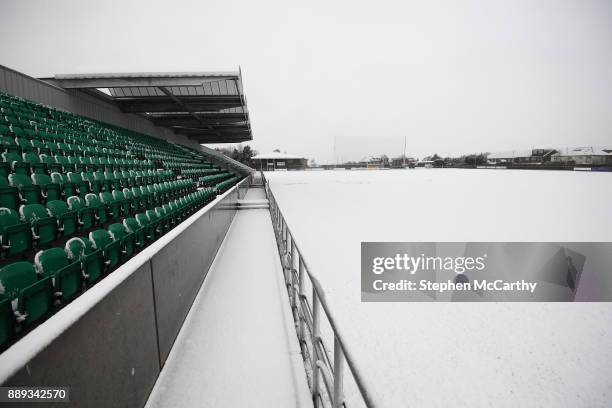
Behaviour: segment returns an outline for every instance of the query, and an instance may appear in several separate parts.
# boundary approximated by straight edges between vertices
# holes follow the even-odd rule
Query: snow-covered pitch
[[[534,407],[538,406],[579,407],[612,406],[612,303],[360,303],[360,242],[369,241],[612,241],[612,173],[595,173],[560,171],[414,169],[410,170],[366,171],[271,172],[266,175],[291,230],[313,273],[318,276],[327,294],[327,299],[359,366],[368,377],[386,406],[449,407]]]

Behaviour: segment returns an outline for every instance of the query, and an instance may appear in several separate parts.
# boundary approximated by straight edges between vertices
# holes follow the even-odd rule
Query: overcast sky
[[[449,154],[529,148],[612,144],[612,1],[525,0],[433,1],[190,1],[52,1],[0,0],[0,63],[38,78],[58,73],[234,70],[241,65],[254,134],[253,148],[264,153],[276,148],[316,159],[319,163],[353,159],[376,154],[400,156],[407,136],[407,153],[419,157],[432,153]]]

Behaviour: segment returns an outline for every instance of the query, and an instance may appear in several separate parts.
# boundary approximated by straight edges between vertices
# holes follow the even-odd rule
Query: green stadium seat
[[[51,248],[46,250],[37,252],[34,262],[39,276],[46,277],[51,277],[55,288],[55,295],[63,303],[72,299],[78,295],[82,289],[82,276],[79,262],[70,262],[63,248]]]
[[[56,163],[61,166],[61,173],[65,174],[69,172],[74,172],[75,170],[73,165],[72,165],[67,157],[59,154],[58,154],[54,156]]]
[[[10,170],[14,173],[26,175],[29,173],[30,169],[28,164],[24,162],[20,154],[16,153],[12,153],[4,152],[2,155],[2,160],[10,165]]]
[[[109,225],[108,230],[111,236],[114,241],[119,241],[122,250],[123,258],[127,260],[134,254],[135,250],[135,235],[127,230],[124,224],[120,223],[114,223]]]
[[[172,203],[167,203],[162,206],[166,214],[168,226],[169,229],[173,228],[176,224],[176,216],[175,211],[172,206]]]
[[[135,212],[146,209],[146,200],[143,196],[140,187],[134,186],[136,187],[132,187],[130,191],[133,203],[134,211]],[[128,195],[126,192],[127,189],[124,189],[124,195]]]
[[[79,261],[81,264],[81,269],[83,274],[83,278],[88,286],[92,285],[96,282],[103,276],[105,268],[105,263],[103,251],[100,249],[94,249],[92,243],[89,239],[82,237],[76,237],[68,240],[65,245],[65,251],[69,259],[74,262]]]
[[[20,151],[19,146],[18,146],[13,138],[8,136],[2,135],[4,136],[0,136],[0,148],[5,152],[13,153],[17,153],[17,155]]]
[[[119,241],[114,241],[108,231],[104,229],[99,229],[89,233],[89,240],[92,242],[95,249],[102,249],[106,264],[109,270],[115,269],[121,262],[121,245]]]
[[[20,200],[19,193],[17,188],[9,185],[7,178],[0,177],[0,207],[10,208],[17,210],[20,204]]]
[[[16,126],[12,126],[12,130],[16,137],[16,139],[21,138],[25,138],[26,136],[26,134],[22,127]],[[21,124],[26,122],[18,121],[17,123]]]
[[[45,207],[40,204],[29,204],[27,205],[21,205],[19,212],[21,217],[25,222],[29,223],[33,234],[33,238],[39,246],[44,246],[50,244],[57,239],[58,229],[56,218],[49,215]]]
[[[141,201],[143,206],[143,210],[145,210],[154,206],[154,198],[153,196],[148,189],[146,185],[141,185],[139,189],[141,193]]]
[[[121,215],[122,206],[120,202],[114,199],[113,194],[110,192],[106,191],[99,194],[100,201],[107,207],[108,213],[111,219],[114,220],[118,219]]]
[[[59,200],[54,200],[47,202],[47,208],[50,214],[57,219],[59,232],[61,232],[63,237],[69,237],[75,235],[79,227],[78,211],[70,210],[66,202]]]
[[[111,171],[106,170],[103,174],[104,180],[104,185],[105,191],[110,192],[114,189],[117,188],[121,187],[121,183],[116,179],[114,173]]]
[[[87,206],[93,210],[98,225],[103,225],[107,222],[109,218],[109,214],[106,206],[102,203],[97,195],[93,193],[90,193],[85,196],[85,202]]]
[[[80,157],[76,156],[67,156],[68,163],[70,164],[72,170],[73,168],[75,172],[82,172],[85,168],[86,167],[82,162]]]
[[[100,184],[100,192],[103,191],[110,191],[112,188],[113,181],[107,179],[105,175],[105,172],[103,171],[98,170],[93,173],[95,181]]]
[[[40,186],[33,184],[32,179],[28,176],[23,174],[19,174],[10,174],[8,178],[10,185],[18,189],[20,198],[23,203],[28,204],[39,204],[41,201],[41,191]]]
[[[92,171],[96,168],[93,157],[81,157],[79,158],[80,162],[79,168],[81,172],[87,172]]]
[[[45,143],[41,141],[36,139],[31,139],[31,143],[35,150],[35,153],[39,154],[45,154],[45,155],[49,153],[49,148],[48,150]]]
[[[47,174],[47,166],[45,163],[41,162],[40,158],[38,154],[34,152],[27,153],[23,153],[22,157],[24,162],[29,164],[32,173]]]
[[[47,153],[51,156],[61,155],[62,151],[58,148],[57,143],[50,141],[46,142],[45,141],[45,146],[49,153]]]
[[[125,188],[129,186],[128,180],[128,176],[123,172],[120,170],[114,170],[113,175],[115,182],[115,189],[121,189]]]
[[[94,194],[99,194],[101,190],[102,192],[103,186],[102,180],[100,180],[95,176],[93,172],[82,172],[81,175],[82,179],[87,181],[89,184],[89,191]]]
[[[69,181],[68,181],[67,177],[62,174],[58,172],[52,172],[51,177],[52,183],[59,184],[61,188],[62,196],[65,200],[69,197],[77,195],[78,193],[77,189],[75,184]]]
[[[112,191],[112,196],[116,203],[118,203],[120,208],[120,214],[125,217],[127,217],[131,214],[132,208],[132,204],[130,199],[126,198],[124,192],[118,189]]]
[[[52,181],[51,177],[45,174],[35,174],[37,173],[31,175],[31,177],[33,184],[39,186],[42,197],[47,202],[55,200],[59,200],[62,196],[62,188],[60,184]]]
[[[149,225],[154,229],[155,235],[156,236],[158,237],[162,235],[165,231],[164,232],[163,227],[161,224],[161,219],[158,214],[154,209],[150,209],[145,212],[149,220]]]
[[[82,178],[81,174],[73,172],[68,172],[67,177],[68,181],[72,183],[76,187],[76,191],[79,196],[83,199],[89,192],[89,182]]]
[[[4,290],[3,296],[11,302],[16,301],[16,305],[13,309],[18,322],[27,326],[39,322],[51,312],[54,300],[53,291],[53,286],[51,278],[38,279],[35,268],[31,263],[22,261],[10,264],[0,269],[0,285]]]
[[[145,228],[141,227],[141,226],[136,219],[132,217],[128,217],[123,220],[123,224],[125,227],[127,232],[134,234],[135,240],[135,245],[140,248],[144,248],[147,244],[148,241]]]
[[[166,210],[163,206],[159,206],[154,209],[154,210],[157,215],[159,220],[159,224],[161,232],[164,234],[170,230],[171,226],[171,213],[166,211]]]
[[[19,215],[15,210],[8,208],[0,208],[0,242],[2,246],[2,252],[5,257],[12,257],[18,255],[22,255],[32,247],[32,237],[29,225],[21,222]]]
[[[146,213],[139,213],[135,215],[135,217],[139,226],[144,230],[147,241],[152,242],[157,238],[156,233],[156,225],[151,223],[150,219]]]
[[[40,154],[39,157],[41,162],[46,164],[47,168],[50,173],[57,172],[61,173],[63,170],[61,164],[57,163],[54,158],[53,156],[46,154]]]
[[[35,149],[27,138],[17,137],[15,140],[17,145],[22,153],[27,153],[36,151],[35,150]]]

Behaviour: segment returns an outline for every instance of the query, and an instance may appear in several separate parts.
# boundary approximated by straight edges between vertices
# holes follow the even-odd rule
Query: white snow
[[[300,172],[271,172],[266,175],[292,232],[312,271],[319,279],[327,294],[327,300],[360,369],[376,387],[375,392],[387,407],[478,407],[485,406],[508,407],[591,407],[612,405],[612,303],[360,303],[360,241],[612,241],[612,173],[537,171],[419,169],[390,171]]]
[[[238,212],[178,336],[146,405],[147,408],[175,407],[262,407],[308,407],[312,405],[296,335],[269,213],[267,209],[238,210]],[[260,199],[263,189],[251,190],[245,195],[249,199]]]

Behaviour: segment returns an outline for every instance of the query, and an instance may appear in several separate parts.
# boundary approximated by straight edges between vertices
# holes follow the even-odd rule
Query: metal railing
[[[375,397],[354,362],[325,299],[325,294],[317,278],[312,275],[303,256],[297,245],[266,179],[261,171],[261,176],[270,205],[270,212],[284,272],[284,276],[299,341],[308,376],[308,380],[315,408],[347,408],[348,405],[344,395],[344,385],[345,363],[348,367],[366,408],[374,408],[382,406],[375,402]],[[321,318],[326,318],[333,335],[333,362],[321,334]],[[305,288],[307,278],[312,288],[310,299]]]

